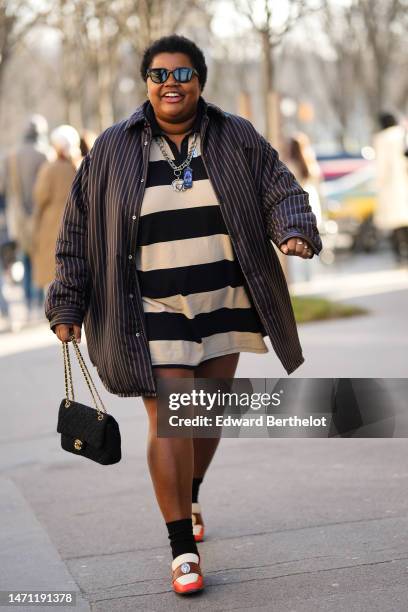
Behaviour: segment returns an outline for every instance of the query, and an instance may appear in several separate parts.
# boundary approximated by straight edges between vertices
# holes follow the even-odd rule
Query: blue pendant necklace
[[[155,137],[155,140],[159,147],[165,160],[167,161],[172,168],[176,178],[172,181],[171,185],[174,191],[178,192],[182,192],[193,187],[193,171],[190,165],[193,156],[196,152],[197,133],[195,133],[186,159],[178,167],[169,157],[165,148],[163,137]],[[180,177],[183,172],[183,178]]]

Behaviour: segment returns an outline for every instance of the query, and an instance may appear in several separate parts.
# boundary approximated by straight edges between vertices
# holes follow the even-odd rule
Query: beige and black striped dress
[[[206,172],[201,156],[199,129],[201,116],[199,112],[191,133],[183,139],[180,153],[172,141],[164,136],[166,151],[178,166],[186,158],[195,132],[197,136],[196,153],[190,165],[193,171],[193,187],[180,193],[172,190],[171,183],[175,176],[154,138],[151,146],[147,182],[139,220],[136,261],[146,321],[152,366],[193,368],[204,361],[214,357],[237,352],[265,353],[269,350],[262,337],[267,335],[256,311],[240,266],[235,253],[215,194]],[[154,137],[162,133],[150,108],[148,115]]]

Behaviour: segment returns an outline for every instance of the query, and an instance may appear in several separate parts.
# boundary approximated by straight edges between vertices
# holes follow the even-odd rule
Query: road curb
[[[76,595],[76,606],[54,606],[50,605],[38,606],[13,606],[13,609],[27,610],[34,607],[38,610],[46,610],[59,609],[68,607],[77,611],[86,612],[90,611],[89,603],[83,599],[78,586],[67,569],[57,550],[26,500],[14,482],[8,478],[0,477],[0,519],[1,523],[0,538],[0,589],[4,591],[66,591],[74,591]]]

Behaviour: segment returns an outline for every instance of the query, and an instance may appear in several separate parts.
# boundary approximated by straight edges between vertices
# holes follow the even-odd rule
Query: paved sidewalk
[[[303,350],[305,361],[291,376],[301,378],[349,377],[354,378],[408,378],[408,290],[396,290],[391,292],[348,298],[345,303],[361,306],[369,310],[368,314],[346,318],[306,323],[298,326],[299,337]],[[247,377],[281,377],[285,375],[277,358],[272,351],[270,340],[265,340],[271,352],[255,359],[240,360],[236,376]]]
[[[75,592],[76,602],[75,609],[82,612],[90,611],[89,603],[84,600],[75,581],[72,577],[46,531],[19,489],[11,479],[0,477],[0,515],[1,519],[0,542],[0,581],[2,590],[19,591],[48,591],[52,590],[71,591]],[[27,609],[27,606],[12,605],[9,609]]]
[[[105,404],[119,422],[122,435],[123,460],[117,465],[101,466],[62,451],[55,429],[58,404],[64,393],[61,347],[45,323],[24,330],[20,335],[0,334],[0,382],[2,390],[2,427],[0,439],[0,588],[9,589],[75,590],[80,594],[78,609],[99,612],[182,610],[261,610],[277,612],[403,612],[408,609],[407,439],[223,439],[199,494],[209,537],[199,545],[207,587],[201,595],[183,599],[170,589],[170,551],[165,526],[156,503],[145,457],[147,425],[143,404],[139,398],[122,399],[107,393],[99,384]],[[384,292],[371,291],[348,296],[347,300],[371,308],[370,316],[301,325],[299,331],[306,361],[291,377],[408,377],[406,317],[408,292],[399,279]],[[242,354],[236,376],[282,378],[286,375],[272,350],[267,355]],[[73,362],[77,398],[87,403],[89,397],[77,365]]]
[[[103,392],[108,407],[120,423],[123,440],[123,459],[118,465],[101,466],[62,451],[55,430],[57,405],[63,393],[62,359],[59,345],[0,358],[2,394],[9,399],[2,408],[2,417],[7,426],[0,434],[1,495],[6,501],[0,513],[0,549],[8,558],[0,566],[0,587],[26,588],[33,584],[53,590],[68,588],[73,580],[91,610],[101,612],[181,610],[194,606],[197,610],[264,610],[280,612],[406,612],[408,607],[407,498],[408,471],[406,467],[407,440],[401,439],[223,439],[200,493],[208,535],[207,541],[199,544],[207,588],[204,593],[186,601],[170,591],[170,552],[165,527],[156,503],[145,459],[147,423],[140,398],[121,399]],[[254,369],[264,356],[244,354],[241,364],[241,373]],[[74,373],[78,397],[86,401],[88,397],[77,368]],[[4,531],[12,511],[11,530]]]

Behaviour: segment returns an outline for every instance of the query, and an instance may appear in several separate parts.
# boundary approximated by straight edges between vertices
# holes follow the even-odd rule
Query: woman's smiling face
[[[153,107],[156,117],[167,123],[181,123],[191,118],[195,114],[199,98],[201,94],[201,88],[197,74],[193,76],[190,82],[183,83],[177,82],[172,73],[165,82],[158,84],[153,82],[149,76],[147,80],[148,96]],[[165,68],[169,70],[173,70],[179,67],[193,67],[192,63],[188,55],[181,53],[171,53],[167,52],[157,54],[153,59],[150,68]],[[176,93],[178,96],[165,96],[171,93]]]

